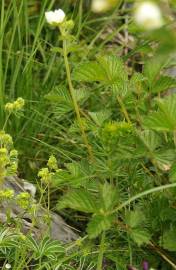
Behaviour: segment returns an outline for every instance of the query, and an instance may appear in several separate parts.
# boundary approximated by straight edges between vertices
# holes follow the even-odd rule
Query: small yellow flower
[[[57,161],[54,155],[51,155],[48,161],[47,166],[50,168],[48,169],[55,170],[55,172],[58,168]]]
[[[50,182],[51,178],[51,173],[50,173],[48,168],[42,168],[38,173],[38,177],[40,177],[43,182],[48,183]]]
[[[24,209],[25,209],[29,208],[30,204],[30,200],[31,196],[30,195],[28,192],[22,192],[16,196],[16,201],[19,206]]]
[[[25,102],[23,98],[19,97],[17,100],[11,103],[7,103],[5,106],[5,110],[10,113],[15,112],[22,110],[25,104]]]
[[[1,190],[0,193],[0,200],[8,200],[13,199],[14,195],[14,190],[8,189],[4,190]]]

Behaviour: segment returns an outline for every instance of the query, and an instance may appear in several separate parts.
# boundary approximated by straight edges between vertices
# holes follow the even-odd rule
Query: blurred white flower
[[[163,19],[160,8],[154,2],[148,1],[143,1],[145,2],[138,3],[135,10],[134,15],[135,22],[141,27],[147,30],[151,30],[159,28],[163,25]]]
[[[107,11],[110,7],[108,0],[92,0],[91,10],[96,13],[99,13]]]
[[[5,266],[6,269],[11,269],[11,266],[8,262]]]
[[[63,22],[65,18],[66,15],[65,14],[63,10],[61,9],[60,9],[53,11],[45,12],[45,16],[47,21],[50,25],[57,25]]]

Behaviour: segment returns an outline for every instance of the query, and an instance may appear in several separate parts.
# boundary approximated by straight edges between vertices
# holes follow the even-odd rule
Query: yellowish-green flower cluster
[[[6,176],[15,175],[17,170],[18,164],[18,154],[16,150],[11,148],[13,147],[13,142],[11,136],[7,134],[3,131],[0,131],[0,182],[1,184]]]
[[[19,206],[24,209],[28,209],[30,207],[31,199],[31,195],[27,192],[22,192],[16,196],[16,201]]]
[[[5,110],[10,113],[20,111],[22,110],[25,104],[25,102],[23,98],[19,97],[17,100],[11,103],[7,103],[5,106]]]
[[[48,161],[47,165],[49,169],[54,170],[56,171],[58,168],[57,160],[56,159],[54,155],[51,155]]]
[[[117,142],[115,141],[120,137],[131,132],[132,130],[132,125],[130,123],[124,122],[108,122],[110,123],[106,123],[102,131],[102,137],[104,142],[109,144],[113,144]]]
[[[54,155],[51,155],[47,163],[47,167],[42,168],[38,173],[38,176],[41,180],[43,182],[46,184],[49,184],[52,180],[52,178],[55,174],[56,173],[62,170],[58,168],[58,166],[56,158],[55,159]]]
[[[13,141],[11,136],[8,134],[6,134],[2,129],[0,132],[0,147],[3,147],[8,148],[12,146],[13,145]]]
[[[38,173],[38,178],[39,176],[44,183],[49,183],[51,180],[51,173],[50,173],[48,168],[46,167],[44,168],[42,168]]]
[[[8,189],[4,190],[0,190],[0,201],[5,200],[9,200],[14,198],[14,191],[11,189]]]

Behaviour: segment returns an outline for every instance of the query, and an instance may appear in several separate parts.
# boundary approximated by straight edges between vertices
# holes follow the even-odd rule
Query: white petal
[[[52,11],[48,11],[50,12],[45,12],[45,16],[48,23],[51,24],[53,23],[54,12]]]
[[[63,10],[59,9],[54,11],[45,12],[45,16],[48,23],[52,25],[61,23],[63,22],[65,18],[65,14]]]
[[[55,15],[55,22],[58,23],[62,23],[64,20],[66,15],[65,14],[63,10],[61,9],[57,10],[54,11]]]

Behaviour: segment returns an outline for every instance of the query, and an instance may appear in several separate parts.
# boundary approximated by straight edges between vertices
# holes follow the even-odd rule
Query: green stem
[[[174,144],[176,147],[176,131],[174,130],[173,134]]]
[[[140,193],[130,198],[126,201],[120,205],[110,212],[110,214],[111,214],[115,213],[119,211],[125,207],[138,199],[139,199],[149,194],[156,193],[154,192],[159,192],[164,190],[176,187],[176,183],[172,183],[174,184],[170,184],[164,185],[150,189]]]
[[[63,41],[63,51],[64,59],[66,70],[67,77],[70,93],[73,103],[75,111],[77,118],[77,119],[81,132],[84,143],[86,145],[89,156],[91,161],[93,161],[93,156],[91,147],[88,142],[87,135],[86,135],[82,120],[80,115],[80,111],[76,98],[74,94],[74,89],[72,83],[71,77],[71,73],[69,64],[68,59],[67,46],[67,42],[65,38]]]
[[[78,25],[77,38],[78,40],[81,32],[82,25],[82,21],[83,7],[83,0],[80,0],[79,5],[78,19],[79,20],[78,23]]]
[[[6,118],[5,122],[3,126],[3,127],[4,132],[7,125],[9,119],[11,115],[11,113],[9,113],[6,117]]]
[[[99,252],[97,264],[97,270],[102,270],[103,260],[104,251],[105,237],[105,232],[103,232],[101,238],[101,240]]]
[[[130,119],[127,111],[123,102],[123,101],[120,96],[117,96],[117,99],[123,113],[127,122],[130,124],[131,124],[131,120]]]

